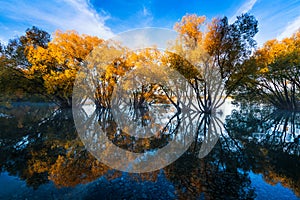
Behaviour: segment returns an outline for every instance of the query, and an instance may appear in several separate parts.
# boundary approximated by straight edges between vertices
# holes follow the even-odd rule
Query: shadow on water
[[[99,198],[112,199],[120,198],[179,199],[242,199],[265,198],[258,188],[256,179],[250,174],[260,174],[263,180],[260,186],[273,185],[277,187],[280,194],[277,198],[286,197],[290,199],[297,199],[300,195],[300,161],[299,157],[300,113],[281,113],[271,108],[255,106],[242,106],[227,116],[223,126],[218,120],[209,115],[197,114],[191,119],[196,125],[194,140],[186,152],[177,160],[163,169],[148,173],[127,173],[114,170],[100,162],[87,151],[76,131],[74,124],[71,110],[61,110],[52,106],[42,105],[16,105],[10,108],[0,107],[0,159],[1,171],[0,182],[6,184],[8,188],[0,192],[0,198],[18,199],[22,197],[38,197],[66,199],[71,198],[95,199]],[[178,133],[178,124],[185,122],[184,116],[176,113],[169,117],[160,133],[148,138],[137,138],[119,129],[110,110],[101,109],[89,116],[92,121],[98,122],[101,128],[106,131],[108,139],[121,148],[131,152],[144,152],[162,148],[175,138]],[[199,158],[199,152],[207,136],[212,138],[216,131],[220,136],[211,152],[203,158]],[[146,112],[140,112],[133,115],[140,118],[141,126],[147,125],[149,118]],[[215,122],[214,131],[207,132],[209,124]],[[19,184],[20,187],[9,187],[10,183]],[[16,177],[13,181],[10,177]],[[192,130],[187,127],[186,131]]]

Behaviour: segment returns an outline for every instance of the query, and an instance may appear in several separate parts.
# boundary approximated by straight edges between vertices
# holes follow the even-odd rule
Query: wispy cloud
[[[175,41],[177,34],[176,32],[170,29],[160,28],[155,28],[151,27],[153,28],[146,28],[132,29],[128,31],[119,34],[115,37],[113,39],[120,42],[125,46],[132,50],[145,48],[157,46],[160,49],[167,49],[168,45],[170,41]]]
[[[145,6],[143,6],[143,8],[137,12],[136,16],[135,17],[139,19],[140,19],[138,24],[135,24],[141,27],[147,27],[152,26],[153,20],[154,18],[152,13],[150,9]]]
[[[1,37],[5,38],[9,37],[7,34],[12,34],[16,31],[20,32],[24,30],[24,25],[27,28],[34,25],[51,32],[57,29],[66,30],[75,30],[82,33],[98,36],[106,39],[111,37],[115,34],[105,25],[105,21],[110,17],[103,12],[98,13],[87,0],[59,0],[43,1],[35,0],[31,1],[11,0],[13,1],[0,2],[0,14],[5,20],[1,23],[8,23],[10,26],[10,30],[5,32],[6,35],[0,35]],[[15,24],[14,27],[10,24]]]
[[[242,13],[246,13],[250,11],[253,7],[257,1],[258,0],[246,0],[246,2],[240,7],[238,9],[235,13],[229,20],[230,23],[234,22],[236,18],[236,16],[238,16],[242,14]]]
[[[278,39],[280,40],[286,37],[289,37],[290,36],[298,30],[300,30],[300,14],[295,20],[290,23],[289,22],[285,28],[284,28],[283,32],[281,32],[277,38]]]
[[[255,4],[258,5],[254,7],[251,12],[258,19],[259,25],[259,31],[256,37],[257,43],[260,48],[267,40],[278,38],[276,39],[281,39],[285,37],[291,36],[291,34],[295,32],[300,26],[300,16],[299,14],[300,4],[299,0],[288,0],[290,1],[282,0],[273,0],[271,4],[269,1],[260,1]]]
[[[151,15],[151,11],[150,13],[149,11],[144,5],[143,10],[143,14],[144,16],[148,16]]]

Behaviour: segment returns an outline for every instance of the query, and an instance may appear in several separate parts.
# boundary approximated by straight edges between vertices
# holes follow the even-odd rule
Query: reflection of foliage
[[[59,155],[54,163],[49,170],[49,179],[53,181],[57,186],[64,187],[75,186],[79,184],[82,184],[90,182],[102,176],[107,173],[108,167],[104,165],[99,162],[90,154],[85,150],[80,140],[75,140],[72,144],[66,144],[69,146],[65,155]]]
[[[257,22],[253,16],[245,14],[238,17],[234,24],[229,24],[227,18],[215,19],[208,25],[206,33],[201,31],[205,18],[194,15],[186,15],[174,26],[180,35],[172,48],[176,52],[163,54],[155,48],[147,49],[137,52],[131,52],[116,43],[105,42],[99,38],[78,34],[72,31],[64,33],[57,31],[52,42],[48,33],[34,27],[26,31],[26,35],[16,40],[12,40],[4,49],[0,48],[0,92],[7,96],[14,95],[21,99],[24,92],[36,89],[36,93],[45,94],[63,107],[70,107],[74,80],[79,69],[83,66],[88,70],[92,69],[92,77],[78,76],[81,81],[88,81],[92,86],[83,90],[94,90],[93,97],[84,96],[81,103],[90,98],[98,108],[91,119],[96,121],[114,144],[128,151],[141,153],[162,148],[175,138],[182,144],[185,140],[177,136],[180,122],[187,132],[194,132],[191,123],[195,123],[197,128],[194,142],[189,151],[176,162],[165,169],[168,178],[175,186],[181,198],[198,198],[202,191],[206,198],[251,198],[255,196],[251,187],[247,171],[263,174],[265,180],[272,184],[279,182],[295,191],[300,196],[299,169],[299,114],[274,113],[273,110],[242,107],[240,111],[235,111],[227,120],[225,134],[218,120],[214,120],[212,113],[240,84],[250,91],[261,96],[279,108],[290,110],[299,110],[299,32],[283,41],[269,41],[248,60],[255,45],[253,38],[257,32]],[[122,175],[118,172],[110,173],[108,167],[99,162],[85,150],[75,131],[70,110],[45,110],[39,109],[32,111],[30,107],[15,110],[4,109],[5,116],[0,118],[1,171],[5,170],[27,181],[27,184],[35,188],[51,180],[59,187],[72,186],[93,181],[102,175],[112,179]],[[133,72],[150,75],[144,79],[147,84],[136,85],[124,84],[124,89],[131,91],[132,118],[142,127],[151,126],[150,106],[154,104],[163,104],[175,107],[176,112],[154,136],[146,139],[133,137],[127,129],[120,130],[111,113],[111,99],[114,91],[121,78]],[[166,65],[170,71],[175,70],[187,80],[193,91],[183,83],[173,81],[182,87],[174,91],[154,81],[156,77],[166,78],[160,65]],[[219,130],[222,136],[217,147],[206,159],[201,159],[195,154],[206,140],[215,140]],[[187,98],[180,102],[182,96],[189,97],[196,97],[199,114],[197,118],[185,115],[186,111],[194,106],[194,101]],[[133,179],[156,181],[158,172],[132,175]],[[239,87],[236,93],[245,92],[245,88]],[[84,64],[84,59],[88,54],[91,60]]]
[[[232,152],[227,150],[222,149],[223,143],[220,149],[210,154],[208,159],[199,159],[192,146],[190,150],[184,154],[184,156],[169,166],[165,168],[166,176],[174,185],[180,198],[198,198],[203,191],[205,198],[212,199],[220,197],[227,197],[241,199],[248,199],[254,197],[253,189],[250,186],[250,181],[246,172],[242,173],[237,169],[240,165],[238,161],[240,154],[231,155]],[[100,111],[99,120],[101,128],[106,131],[112,141],[118,146],[134,152],[140,152],[139,149],[155,149],[154,144],[160,142],[154,140],[149,143],[143,143],[144,138],[136,140],[120,130],[118,130],[112,116],[108,110],[104,109]],[[209,115],[200,115],[198,120],[200,125],[198,129],[199,134],[197,137],[204,134],[211,119]],[[144,174],[149,178],[153,178],[153,173]],[[206,132],[206,137],[212,137],[212,132]],[[214,162],[217,157],[222,157],[218,163]],[[132,176],[139,179],[142,177],[133,174]],[[181,138],[179,142],[185,143],[184,138]],[[181,118],[179,122],[184,123],[185,119]],[[197,138],[196,143],[203,142]],[[171,130],[165,133],[167,134],[173,130]],[[173,135],[177,133],[170,133]],[[224,154],[227,156],[223,158]],[[187,130],[188,125],[186,125]]]
[[[298,130],[300,117],[298,113],[279,112],[271,108],[267,109],[255,105],[250,107],[243,107],[240,111],[236,111],[227,119],[226,123],[227,129],[230,135],[243,143],[244,162],[249,164],[248,168],[257,173],[262,173],[266,181],[272,184],[280,182],[285,186],[293,189],[298,196],[300,191],[298,185],[299,187],[300,174],[298,173],[299,159],[299,151],[300,147]]]
[[[34,125],[42,122],[43,117],[46,117],[50,115],[52,109],[44,105],[38,106],[33,109],[29,106],[16,106],[15,108],[11,108],[1,109],[1,113],[5,113],[9,116],[6,118],[2,118],[0,123],[2,127],[0,132],[1,136],[1,157],[0,157],[2,166],[0,170],[6,170],[10,173],[14,175],[18,175],[21,179],[25,179],[29,185],[36,187],[40,184],[47,182],[47,177],[45,173],[33,174],[30,173],[29,161],[32,157],[31,152],[35,146],[41,145],[39,136],[35,131]],[[41,156],[44,152],[41,149]]]
[[[218,151],[215,150],[204,159],[197,158],[195,154],[185,153],[181,158],[171,165],[166,168],[167,178],[172,181],[176,189],[180,199],[197,199],[202,196],[206,199],[227,199],[225,198],[234,199],[251,199],[255,197],[253,190],[250,186],[250,180],[246,173],[242,173],[238,172],[237,167],[229,162],[225,159],[225,164],[221,161],[216,163],[214,157]]]
[[[98,116],[97,114],[98,121],[100,126],[107,135],[110,140],[117,146],[130,151],[138,153],[142,153],[151,150],[161,148],[167,144],[172,138],[176,133],[178,127],[179,119],[179,114],[174,114],[174,116],[167,122],[163,128],[150,138],[137,138],[133,136],[126,132],[126,127],[124,127],[124,130],[120,130],[117,126],[116,122],[115,122],[110,110],[108,109],[102,109],[98,111]],[[139,116],[142,118],[144,116]]]
[[[17,175],[22,179],[26,180],[27,184],[35,188],[42,184],[52,180],[58,186],[74,186],[80,183],[85,183],[94,180],[107,172],[107,167],[100,163],[85,150],[83,145],[76,135],[75,129],[73,124],[70,110],[57,110],[53,112],[44,107],[36,110],[31,107],[25,107],[32,115],[20,116],[16,115],[20,110],[20,108],[10,110],[5,112],[10,114],[12,118],[3,119],[3,124],[7,124],[5,131],[1,131],[1,170],[6,170],[13,175]],[[16,123],[22,123],[27,123],[18,129]],[[15,130],[20,131],[20,133],[16,135]],[[23,114],[28,112],[21,111]],[[34,116],[37,118],[28,118]]]
[[[179,198],[198,198],[203,195],[206,199],[225,198],[244,199],[255,198],[255,191],[251,188],[250,181],[247,171],[251,170],[256,173],[262,173],[265,180],[271,184],[279,182],[285,186],[293,189],[298,196],[299,175],[297,169],[299,161],[296,151],[290,153],[286,148],[284,140],[280,145],[274,137],[267,137],[258,142],[259,138],[251,133],[266,131],[285,122],[275,115],[271,115],[273,111],[262,110],[258,107],[249,108],[245,107],[239,112],[234,112],[232,116],[227,119],[226,127],[228,135],[224,133],[215,147],[207,157],[200,159],[194,150],[194,146],[199,146],[203,140],[194,141],[199,145],[194,144],[181,158],[164,169],[166,177],[174,186]],[[25,107],[26,112],[19,108],[0,111],[14,117],[1,118],[1,125],[5,126],[5,131],[1,131],[1,169],[26,180],[28,185],[36,188],[40,185],[46,183],[50,180],[54,182],[56,186],[61,187],[74,186],[78,184],[90,182],[102,176],[112,180],[123,175],[119,172],[111,171],[108,167],[99,162],[85,150],[75,131],[70,110],[57,110],[53,113],[50,109],[32,109],[32,107]],[[146,144],[143,140],[135,140],[125,133],[115,134],[119,131],[108,108],[97,111],[93,119],[99,122],[102,128],[107,131],[109,139],[119,146],[130,151],[141,152],[144,148],[149,149],[162,148],[175,133],[167,134],[172,131],[171,127],[166,129],[166,139],[151,138]],[[135,181],[157,181],[159,171],[141,174],[126,174]],[[203,135],[203,131],[211,119],[201,116],[196,124],[202,124],[199,130],[199,135]],[[33,119],[23,114],[28,112],[35,114]],[[298,114],[289,119],[289,123],[294,119],[298,123]],[[16,129],[18,123],[23,125]],[[185,127],[190,130],[186,123]],[[297,142],[295,137],[294,144]]]

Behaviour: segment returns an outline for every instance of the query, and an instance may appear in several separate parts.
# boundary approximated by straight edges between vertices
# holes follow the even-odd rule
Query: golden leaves
[[[28,61],[33,65],[28,70],[24,70],[29,79],[42,78],[44,82],[44,86],[49,94],[51,94],[55,96],[61,100],[66,99],[68,102],[71,98],[73,85],[77,72],[82,65],[86,57],[92,50],[103,42],[103,40],[96,37],[85,35],[80,35],[74,31],[68,31],[64,33],[60,31],[56,31],[53,40],[49,43],[47,49],[39,46],[35,47],[32,45],[26,47]]]
[[[221,37],[219,29],[218,24],[220,20],[221,19],[215,18],[207,25],[207,31],[205,35],[205,37],[203,43],[203,48],[210,54],[220,47],[221,45],[221,41],[220,37]]]
[[[202,40],[202,34],[204,34],[200,31],[201,27],[207,18],[204,16],[198,16],[195,14],[190,14],[192,15],[186,14],[188,15],[183,16],[181,21],[176,23],[174,27],[174,28],[180,35],[184,37],[186,41],[184,42],[188,43],[191,42],[193,43],[188,45],[195,45],[196,43],[200,43]]]
[[[261,48],[256,51],[254,56],[256,60],[257,65],[260,67],[260,72],[264,73],[269,72],[268,66],[269,67],[275,65],[275,62],[276,63],[280,64],[283,68],[285,64],[291,64],[292,65],[300,62],[299,58],[300,52],[300,31],[299,31],[292,36],[284,39],[280,41],[276,39],[270,40],[265,43],[262,48]]]

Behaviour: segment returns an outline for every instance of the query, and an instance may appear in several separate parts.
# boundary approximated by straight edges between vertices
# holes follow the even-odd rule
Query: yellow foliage
[[[56,31],[53,40],[49,43],[47,48],[30,46],[26,47],[28,61],[31,63],[32,67],[25,72],[29,78],[42,78],[44,81],[44,85],[48,93],[54,95],[61,100],[64,99],[68,101],[71,98],[73,85],[77,72],[82,65],[86,57],[92,50],[103,42],[103,40],[96,37],[85,35],[80,35],[74,31],[68,31],[64,33],[60,31]]]
[[[193,43],[188,45],[190,46],[190,45],[194,46],[202,41],[202,33],[200,30],[201,26],[202,26],[206,19],[206,17],[204,16],[198,16],[195,14],[188,14],[184,16],[183,16],[181,21],[176,23],[174,27],[174,28],[181,36],[185,37],[185,42],[187,43],[191,42]]]
[[[266,67],[261,69],[258,71],[261,73],[268,73],[269,71],[268,67]]]
[[[290,37],[282,39],[284,40],[279,41],[276,39],[270,40],[265,43],[262,48],[261,48],[256,51],[254,56],[256,60],[256,62],[259,67],[259,72],[264,73],[269,72],[268,66],[269,66],[277,62],[283,62],[285,58],[289,63],[298,63],[300,62],[299,58],[300,52],[300,30]]]
[[[207,26],[207,32],[205,35],[203,43],[203,48],[210,54],[217,49],[221,44],[221,40],[220,38],[221,36],[218,30],[218,23],[220,19],[216,18],[214,18],[211,23],[210,22]]]

